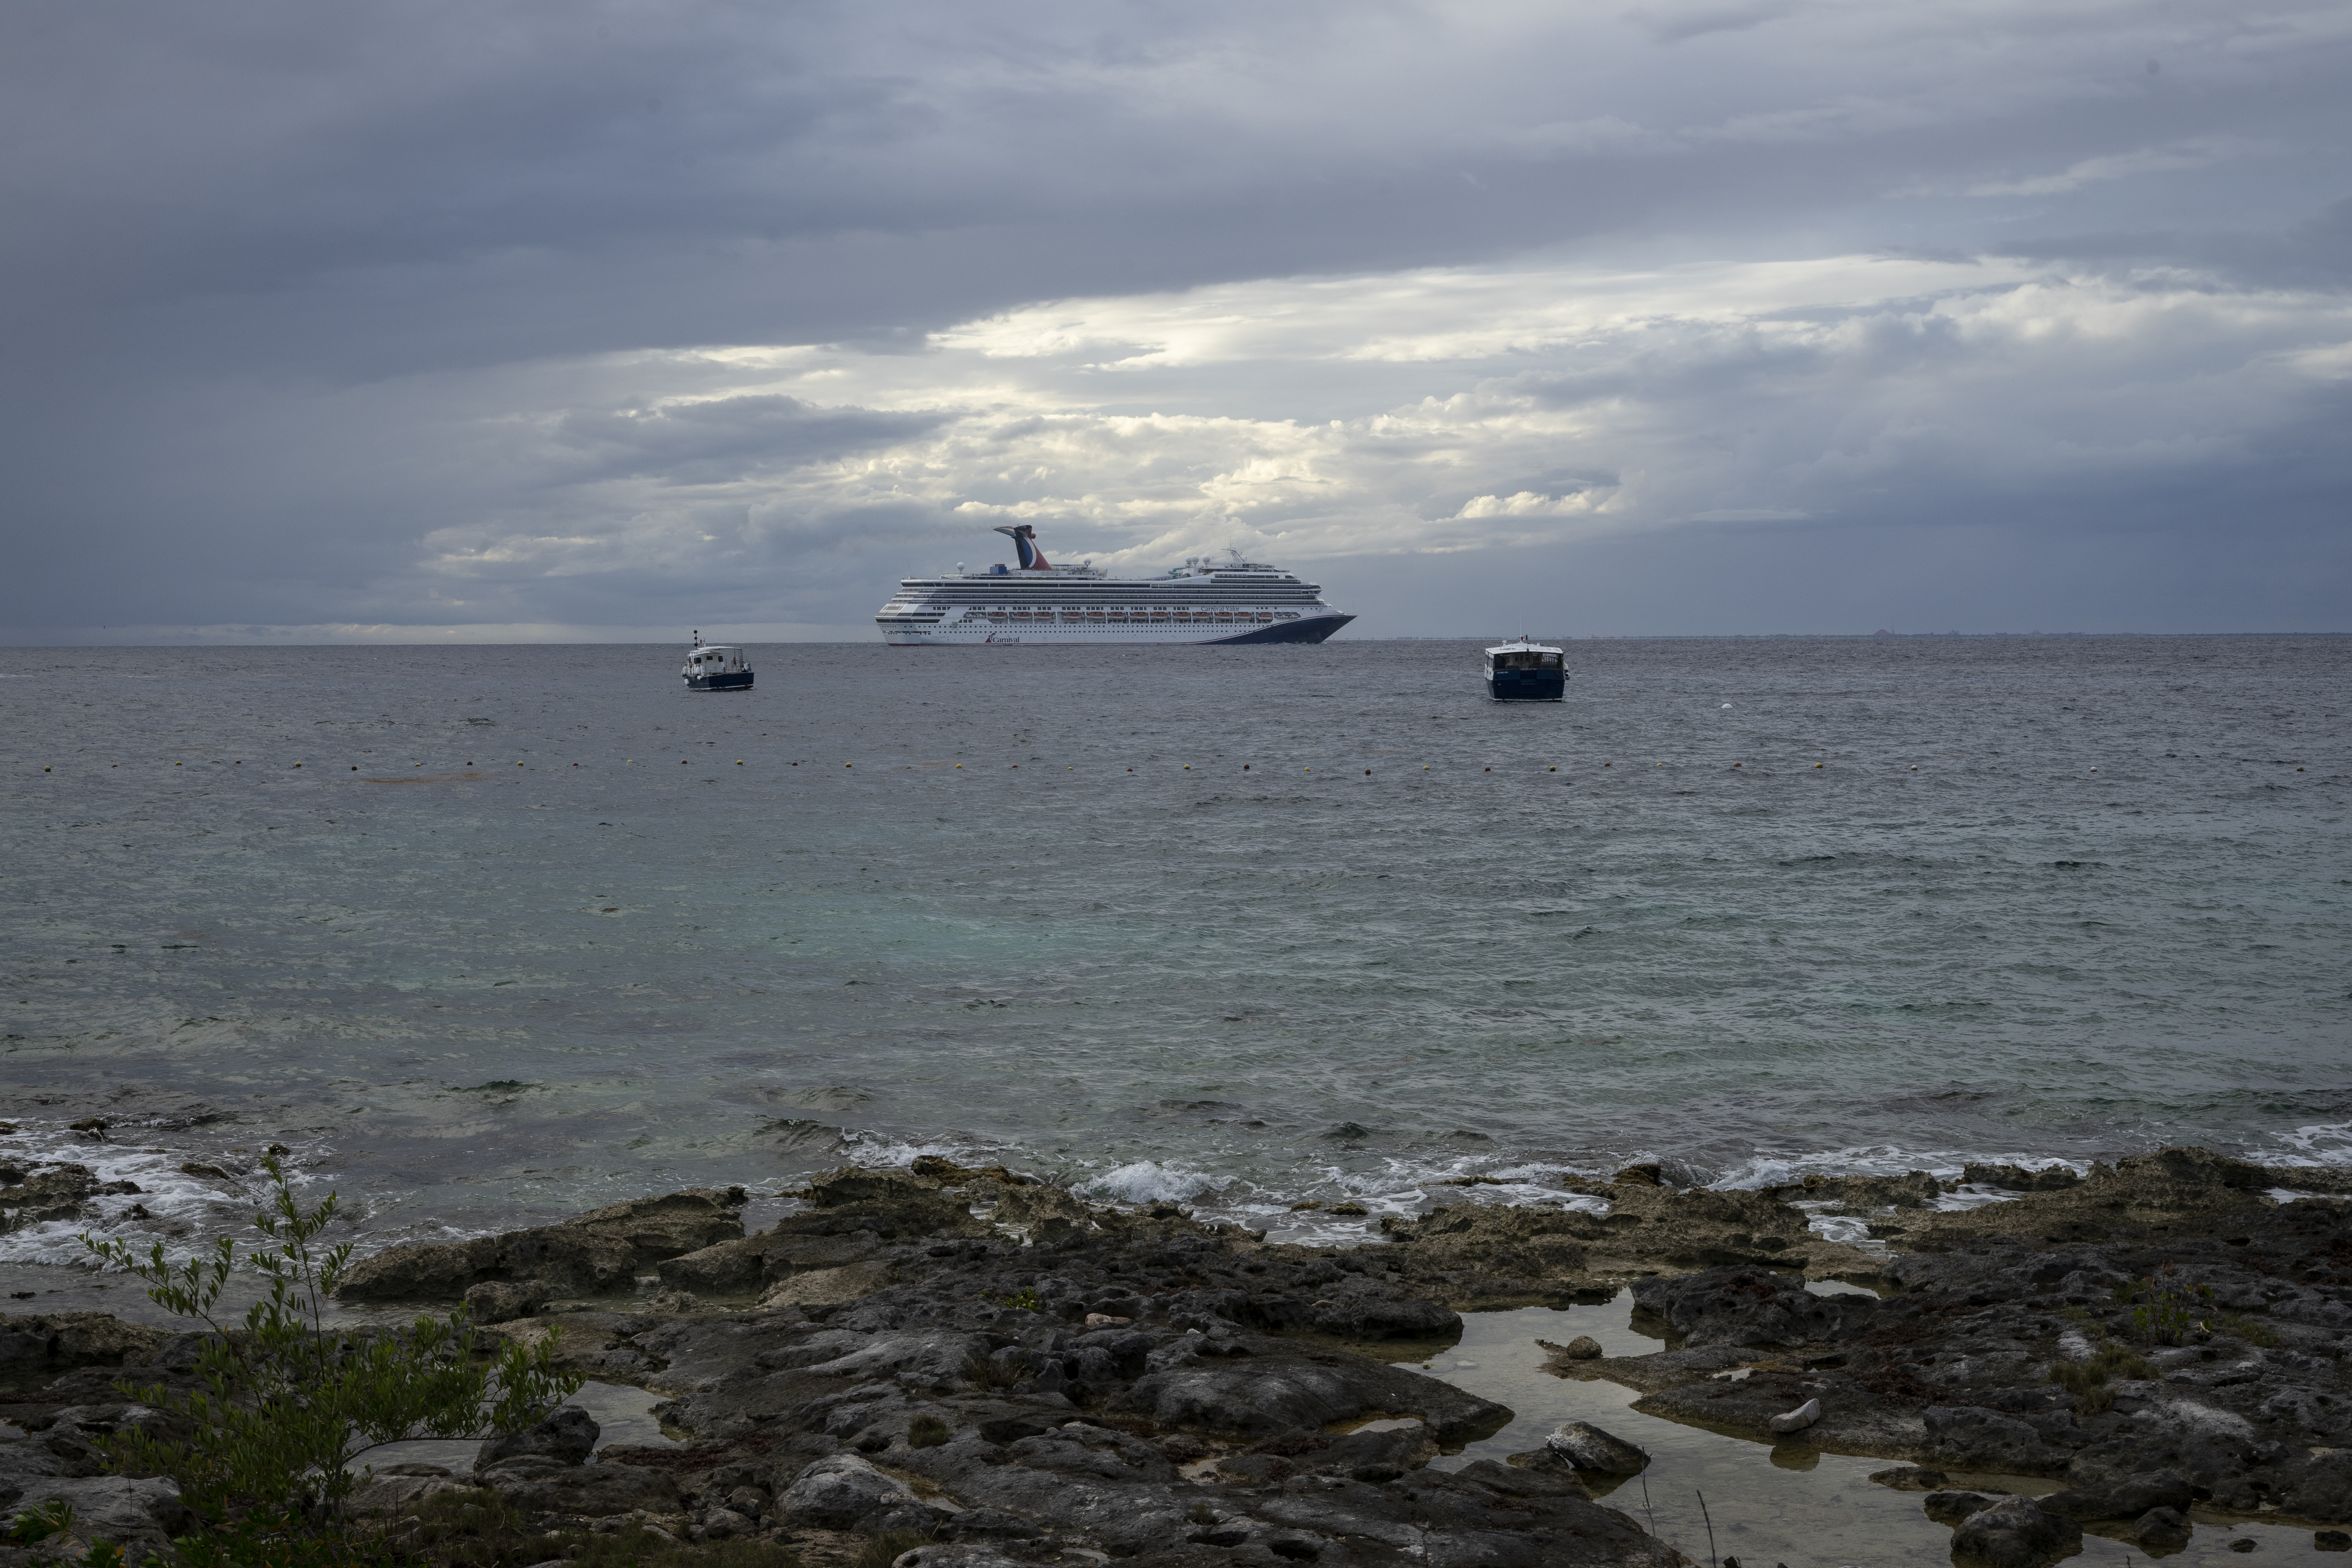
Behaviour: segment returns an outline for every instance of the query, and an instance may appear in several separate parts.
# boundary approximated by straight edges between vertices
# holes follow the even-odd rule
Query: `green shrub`
[[[74,1509],[70,1502],[61,1500],[28,1508],[14,1516],[3,1540],[20,1545],[32,1545],[69,1530],[74,1518]]]
[[[982,1300],[992,1300],[1010,1309],[1033,1311],[1040,1310],[1040,1300],[1034,1287],[1024,1287],[1017,1290],[999,1297],[985,1290],[979,1292]]]
[[[2232,1336],[2250,1345],[2261,1348],[2274,1348],[2281,1343],[2279,1333],[2267,1324],[2241,1313],[2229,1313],[2211,1320],[2210,1326],[2212,1332]]]
[[[953,1431],[946,1421],[935,1415],[920,1414],[910,1422],[908,1433],[908,1447],[919,1449],[943,1445],[950,1439]]]
[[[977,1389],[983,1391],[1013,1387],[1031,1375],[1026,1367],[1014,1361],[998,1361],[984,1353],[976,1353],[965,1361],[963,1371],[966,1380]]]
[[[2099,1415],[2113,1408],[2116,1396],[2109,1381],[2137,1380],[2153,1376],[2153,1371],[2142,1356],[2126,1347],[2111,1344],[2104,1346],[2086,1363],[2053,1362],[2048,1381],[2073,1393],[2076,1413],[2084,1415]]]
[[[2136,1283],[2128,1299],[2137,1300],[2126,1319],[2126,1332],[2137,1341],[2167,1345],[2179,1344],[2197,1328],[2200,1313],[2208,1309],[2214,1296],[2210,1287],[2151,1277]]]
[[[530,1426],[585,1381],[554,1370],[555,1333],[530,1350],[509,1341],[495,1359],[480,1354],[462,1310],[446,1320],[422,1316],[407,1328],[343,1330],[326,1325],[327,1304],[348,1263],[352,1244],[320,1244],[338,1207],[333,1194],[307,1212],[296,1202],[280,1162],[273,1155],[263,1162],[274,1189],[271,1206],[255,1223],[272,1246],[247,1255],[243,1267],[267,1278],[269,1292],[233,1327],[214,1316],[219,1296],[240,1265],[232,1241],[220,1237],[212,1251],[174,1268],[160,1242],[143,1258],[123,1241],[80,1238],[92,1254],[148,1281],[147,1297],[176,1315],[199,1321],[212,1331],[198,1352],[196,1390],[116,1385],[125,1396],[179,1418],[184,1438],[161,1438],[142,1430],[106,1438],[100,1449],[110,1468],[169,1476],[197,1517],[216,1529],[234,1517],[331,1526],[356,1481],[352,1463],[380,1445],[417,1439],[475,1440]],[[201,1547],[181,1549],[200,1568]]]

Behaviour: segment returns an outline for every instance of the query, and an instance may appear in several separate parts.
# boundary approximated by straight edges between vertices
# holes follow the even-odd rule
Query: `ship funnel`
[[[1034,526],[1026,524],[996,527],[993,531],[1006,535],[1013,541],[1018,552],[1020,570],[1044,570],[1049,568],[1049,563],[1035,544]]]

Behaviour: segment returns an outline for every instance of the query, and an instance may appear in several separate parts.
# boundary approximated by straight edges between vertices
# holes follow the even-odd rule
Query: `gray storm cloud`
[[[722,624],[773,635],[854,635],[899,572],[987,557],[996,522],[1029,520],[1066,552],[1139,566],[1232,542],[1278,552],[1365,609],[1364,634],[1474,632],[1528,619],[1566,631],[2345,627],[2352,603],[2345,429],[2352,426],[2352,15],[2331,4],[1645,4],[1630,7],[421,5],[340,9],[229,3],[18,9],[0,51],[7,540],[0,629],[19,642],[234,637],[632,636]]]

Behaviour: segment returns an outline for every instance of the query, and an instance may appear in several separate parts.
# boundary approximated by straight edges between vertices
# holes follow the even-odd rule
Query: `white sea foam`
[[[47,1221],[0,1235],[0,1262],[89,1266],[92,1256],[78,1237],[83,1233],[127,1241],[142,1251],[159,1240],[174,1260],[193,1256],[215,1235],[249,1233],[252,1215],[263,1205],[268,1189],[265,1176],[244,1158],[215,1150],[94,1141],[58,1125],[20,1122],[20,1133],[0,1142],[0,1155],[29,1168],[33,1175],[59,1163],[88,1167],[101,1184],[132,1183],[136,1193],[101,1194],[84,1201],[82,1209],[97,1217]],[[206,1163],[232,1173],[227,1181],[194,1175],[180,1169],[186,1163]],[[296,1168],[289,1176],[298,1190],[321,1178]]]
[[[1969,1163],[2012,1164],[2031,1172],[2065,1167],[2081,1174],[2090,1169],[2085,1163],[2037,1154],[1913,1150],[1893,1145],[1874,1145],[1806,1152],[1759,1153],[1708,1184],[1717,1190],[1748,1190],[1800,1184],[1808,1174],[1827,1177],[1901,1175],[1923,1170],[1943,1181],[1957,1179]]]
[[[1077,1184],[1077,1193],[1132,1204],[1191,1202],[1220,1185],[1214,1178],[1192,1171],[1148,1160],[1124,1165]]]
[[[919,1157],[941,1157],[961,1163],[994,1163],[1007,1157],[1003,1152],[982,1151],[978,1145],[949,1136],[910,1141],[872,1131],[845,1129],[840,1137],[844,1147],[854,1153],[856,1163],[880,1168],[904,1167]]]
[[[2260,1152],[2249,1156],[2273,1165],[2325,1167],[2352,1164],[2352,1123],[2307,1125],[2273,1135],[2276,1142],[2285,1145],[2291,1153],[2271,1153],[2267,1159]]]
[[[1885,1243],[1869,1237],[1866,1220],[1857,1216],[1824,1214],[1820,1211],[1830,1205],[1825,1203],[1797,1202],[1792,1205],[1807,1213],[1807,1229],[1825,1240],[1845,1244],[1883,1257],[1887,1251]]]

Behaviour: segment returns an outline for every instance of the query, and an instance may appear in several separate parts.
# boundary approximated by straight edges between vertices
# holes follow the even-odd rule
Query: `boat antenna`
[[[700,641],[698,628],[693,630],[691,646],[695,647],[700,647]]]

